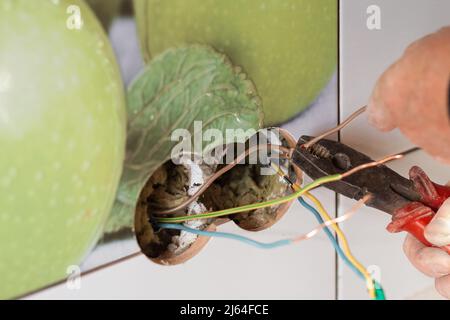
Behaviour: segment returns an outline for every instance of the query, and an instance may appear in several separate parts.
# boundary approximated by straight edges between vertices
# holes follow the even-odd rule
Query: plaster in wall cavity
[[[213,168],[209,167],[206,170],[202,167],[189,159],[187,159],[181,164],[189,171],[189,184],[187,194],[191,197],[204,183],[207,175],[212,173]],[[183,253],[186,250],[198,239],[198,235],[181,230],[179,235],[172,237],[172,241],[168,246],[169,251],[176,255]],[[196,200],[186,207],[185,212],[188,215],[199,214],[207,211],[206,207],[200,202]],[[202,220],[193,220],[185,222],[183,225],[193,229],[202,230],[206,228],[210,222],[209,218]]]

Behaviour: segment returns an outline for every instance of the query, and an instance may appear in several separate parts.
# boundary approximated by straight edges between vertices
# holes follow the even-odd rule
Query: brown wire
[[[288,159],[292,155],[292,151],[296,144],[295,138],[287,130],[278,127],[278,129],[291,147],[291,149],[276,145],[259,145],[248,149],[240,155],[231,163],[221,169],[211,176],[206,183],[201,186],[189,199],[177,206],[163,211],[156,211],[153,213],[159,215],[172,214],[179,210],[181,210],[201,196],[212,183],[221,176],[230,170],[241,161],[250,154],[258,150],[264,146],[272,147],[288,154]],[[327,131],[303,145],[304,148],[308,148],[322,139],[327,136],[341,130],[357,117],[367,110],[367,106],[363,106],[352,114],[338,126]],[[343,174],[341,176],[346,177],[361,170],[372,167],[394,160],[402,158],[404,154],[398,154],[384,157],[380,160],[364,164],[354,168]]]
[[[172,214],[184,208],[193,202],[204,193],[209,186],[216,180],[221,176],[230,170],[249,155],[255,152],[264,147],[270,149],[274,149],[285,152],[289,158],[292,153],[292,149],[277,145],[269,144],[261,145],[254,146],[248,149],[235,158],[232,162],[219,170],[215,173],[190,197],[185,201],[175,207],[165,210],[156,210],[152,213],[158,215],[163,215]]]
[[[377,166],[393,160],[397,160],[402,158],[405,156],[402,154],[397,154],[393,155],[387,156],[377,161],[375,161],[368,163],[363,164],[356,167],[342,174],[343,178],[347,177],[357,172],[368,168]]]
[[[363,106],[352,114],[343,122],[334,128],[328,130],[322,134],[304,144],[303,147],[307,149],[308,148],[322,139],[334,133],[339,131],[349,124],[352,121],[361,114],[366,111],[367,107],[368,106]]]

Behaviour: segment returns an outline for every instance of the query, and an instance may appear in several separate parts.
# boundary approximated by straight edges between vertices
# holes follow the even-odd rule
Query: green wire
[[[381,284],[374,280],[375,294],[375,299],[373,300],[386,300],[386,297],[383,288],[382,289]]]
[[[157,218],[155,219],[161,223],[180,223],[192,220],[214,218],[258,209],[281,204],[288,202],[301,197],[304,193],[321,185],[327,183],[337,181],[342,179],[342,174],[334,174],[336,175],[325,176],[314,181],[295,192],[289,195],[279,198],[259,203],[246,205],[214,212],[179,217]],[[373,281],[375,289],[375,296],[374,300],[385,300],[385,294],[383,289],[377,281]]]
[[[314,181],[297,191],[293,193],[283,197],[276,199],[269,200],[264,202],[246,205],[238,207],[226,209],[214,212],[186,216],[176,217],[166,217],[156,218],[156,222],[167,223],[179,223],[192,220],[214,218],[225,216],[242,212],[254,210],[271,206],[277,205],[291,201],[301,196],[306,192],[319,186],[326,183],[337,181],[342,179],[342,175],[340,174],[333,175],[322,177]]]

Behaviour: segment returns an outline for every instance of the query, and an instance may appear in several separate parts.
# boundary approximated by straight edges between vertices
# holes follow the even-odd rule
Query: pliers
[[[384,165],[379,165],[359,171],[339,181],[327,183],[326,187],[342,195],[352,199],[359,200],[367,194],[372,195],[366,205],[378,209],[391,215],[392,220],[387,227],[388,231],[393,233],[407,231],[428,247],[433,245],[425,239],[424,230],[445,200],[450,197],[450,187],[437,184],[431,181],[425,172],[417,166],[411,168],[409,174],[409,180]],[[293,162],[314,180],[326,176],[345,172],[357,166],[374,161],[366,155],[353,149],[345,144],[335,141],[323,139],[305,149],[304,144],[314,138],[309,136],[301,136],[293,153]],[[440,248],[450,254],[450,245]]]

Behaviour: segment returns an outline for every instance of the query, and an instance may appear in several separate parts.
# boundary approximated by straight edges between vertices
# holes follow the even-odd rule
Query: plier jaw
[[[367,194],[372,194],[371,198],[366,204],[370,206],[390,214],[403,207],[412,201],[420,200],[420,196],[415,190],[412,182],[384,165],[365,169],[343,179],[339,181],[327,184],[326,187],[349,198],[359,200]],[[329,175],[337,174],[341,174],[357,166],[364,164],[373,162],[374,160],[362,153],[344,144],[337,141],[322,139],[307,149],[302,145],[314,138],[309,136],[302,136],[299,140],[293,155],[293,161],[298,166],[309,176],[314,179]]]

